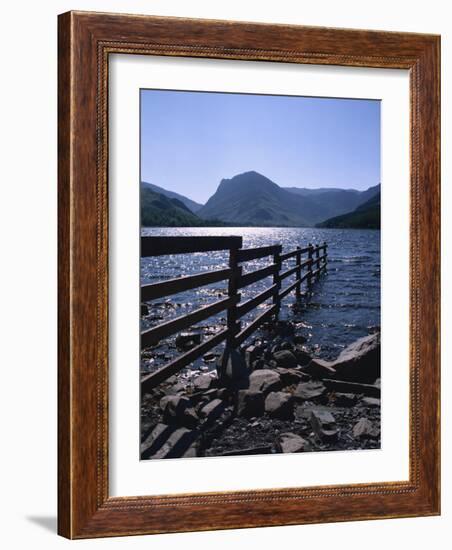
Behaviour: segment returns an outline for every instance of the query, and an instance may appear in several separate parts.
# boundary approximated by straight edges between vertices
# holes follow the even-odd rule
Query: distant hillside
[[[380,229],[381,223],[380,219],[381,201],[381,194],[379,191],[378,194],[373,196],[369,200],[358,206],[355,210],[344,215],[338,216],[328,219],[317,225],[317,227],[328,228],[344,228],[367,229]]]
[[[191,212],[196,213],[203,205],[194,201],[183,195],[170,191],[151,183],[146,182],[142,182],[142,186],[148,187],[155,192],[162,194],[169,198],[173,199],[177,199],[183,203]]]
[[[190,211],[188,207],[183,202],[177,198],[169,198],[163,194],[153,191],[149,185],[143,182],[140,188],[140,198],[141,224],[145,227],[186,227],[209,226],[222,226],[224,223],[216,221],[202,219]]]
[[[377,186],[371,187],[365,191],[360,191],[353,189],[327,188],[310,189],[306,188],[289,187],[284,189],[290,192],[306,198],[312,204],[311,208],[315,208],[315,214],[319,218],[314,222],[316,223],[326,219],[348,213],[354,210],[361,204],[365,202],[370,198],[379,193],[380,187],[378,184]]]
[[[230,179],[223,179],[215,193],[198,212],[199,216],[204,218],[213,217],[238,225],[271,226],[309,226],[325,218],[323,211],[310,201],[304,197],[298,196],[283,189],[266,177],[254,171],[237,175]]]
[[[254,171],[250,171],[221,181],[217,191],[197,213],[201,218],[217,218],[234,225],[271,226],[313,226],[321,221],[340,214],[348,213],[378,191],[378,186],[363,192],[355,190],[329,189],[320,189],[314,190],[299,188],[282,188],[268,178]]]

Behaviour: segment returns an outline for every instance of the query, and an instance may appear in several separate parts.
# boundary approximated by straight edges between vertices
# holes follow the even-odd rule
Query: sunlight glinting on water
[[[282,303],[281,316],[303,324],[310,343],[321,357],[336,357],[341,349],[380,324],[380,230],[366,230],[301,228],[279,228],[223,227],[219,228],[143,228],[142,236],[170,235],[175,236],[243,236],[243,249],[282,243],[283,253],[301,247],[326,241],[328,245],[328,273],[314,285],[312,298],[296,311],[291,308],[295,300],[293,292]],[[177,255],[141,259],[141,284],[228,267],[228,255],[226,251]],[[183,314],[224,297],[228,293],[225,281],[178,294],[151,303],[150,314],[142,324],[143,329]],[[266,289],[271,283],[271,277],[242,289],[242,302]],[[244,272],[253,271],[271,262],[271,257],[245,263]],[[213,327],[224,324],[225,312],[202,323]],[[245,326],[255,315],[255,311],[242,319]],[[295,280],[293,275],[283,282],[283,288]],[[286,260],[284,270],[294,265],[293,260]]]

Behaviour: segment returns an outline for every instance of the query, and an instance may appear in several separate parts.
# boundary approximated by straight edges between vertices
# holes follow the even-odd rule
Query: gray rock
[[[333,362],[328,361],[318,358],[314,358],[304,367],[304,371],[309,374],[313,377],[317,379],[321,379],[333,377],[336,373]]]
[[[290,368],[295,368],[297,365],[297,359],[295,355],[292,351],[288,350],[281,350],[273,353],[273,357],[279,367]]]
[[[226,349],[217,362],[217,371],[219,383],[221,386],[233,388],[246,388],[248,385],[249,370],[243,357],[236,349]]]
[[[200,344],[202,336],[201,333],[184,332],[179,334],[176,338],[175,343],[177,348],[183,350],[188,350]]]
[[[190,396],[191,402],[197,402],[197,407],[198,409],[207,403],[211,401],[216,398],[219,398],[218,391],[215,387],[206,391],[200,390],[193,392]]]
[[[196,441],[199,436],[198,432],[194,430],[189,430],[185,428],[179,428],[159,423],[141,445],[141,455],[142,459],[155,458],[193,457],[197,456],[197,445]]]
[[[346,380],[367,383],[372,383],[380,377],[380,335],[377,333],[359,339],[343,350],[334,363],[334,367],[337,373],[337,378],[341,380]]]
[[[265,395],[273,391],[278,391],[282,387],[280,375],[273,370],[267,369],[260,369],[252,373],[249,378],[249,390],[256,392],[261,392]]]
[[[367,407],[380,407],[381,403],[380,399],[372,397],[365,397],[361,399],[361,404]]]
[[[175,416],[179,414],[186,408],[191,407],[191,402],[189,398],[185,396],[177,395],[165,395],[160,401],[160,407],[163,413],[171,416]]]
[[[296,384],[309,377],[302,372],[298,369],[291,369],[278,367],[274,370],[280,375],[282,386],[284,387],[289,385]]]
[[[217,383],[216,376],[215,378],[209,374],[201,374],[194,379],[193,385],[195,390],[201,390],[206,391],[211,389],[215,387]]]
[[[192,406],[190,399],[181,395],[165,395],[160,401],[160,407],[162,411],[164,422],[183,426],[192,427],[196,425],[198,421],[198,417]]]
[[[172,385],[171,385],[165,389],[165,393],[168,395],[172,395],[177,394],[183,392],[187,389],[187,384],[183,382],[179,381]]]
[[[265,398],[263,393],[259,391],[255,391],[248,389],[238,391],[237,400],[237,415],[247,418],[258,417],[264,415],[264,408]]]
[[[308,442],[300,436],[296,434],[290,432],[286,432],[279,435],[276,445],[277,450],[284,453],[293,453],[302,452],[308,449]]]
[[[353,429],[353,435],[355,439],[368,438],[374,439],[379,437],[381,431],[368,419],[363,417],[356,423]]]
[[[208,423],[212,422],[218,418],[222,414],[225,409],[225,403],[220,399],[214,399],[201,408],[199,412],[199,416],[203,419],[205,419]]]
[[[293,398],[291,394],[286,392],[272,392],[268,394],[265,400],[265,412],[269,414],[271,417],[280,419],[285,420],[292,420],[294,416],[294,402]]]
[[[326,388],[322,382],[314,381],[310,381],[308,382],[301,382],[297,387],[294,394],[295,397],[302,400],[310,400],[318,398],[322,396],[326,393]]]
[[[310,419],[311,425],[313,429],[317,436],[326,441],[336,440],[338,435],[338,430],[336,424],[335,418],[330,412],[323,410],[315,409],[311,410]]]

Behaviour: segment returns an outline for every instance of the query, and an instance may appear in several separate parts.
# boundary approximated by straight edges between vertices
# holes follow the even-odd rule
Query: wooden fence
[[[156,371],[143,377],[141,381],[141,392],[146,392],[197,359],[222,342],[226,342],[227,347],[237,348],[265,322],[273,317],[277,318],[280,310],[281,301],[294,291],[298,300],[301,296],[301,288],[304,283],[309,292],[313,284],[327,268],[327,243],[315,246],[311,244],[304,248],[298,247],[294,250],[282,253],[282,245],[275,245],[256,248],[242,249],[242,237],[141,237],[141,257],[154,257],[164,255],[219,251],[229,251],[229,264],[226,268],[145,285],[141,287],[141,301],[146,302],[222,281],[228,281],[228,297],[202,307],[190,313],[170,320],[148,329],[141,333],[141,349],[155,345],[161,340],[221,312],[226,311],[227,323],[225,328]],[[262,292],[242,303],[240,290],[267,277],[272,277],[272,284]],[[271,297],[272,305],[250,322],[246,327],[242,327],[241,318]],[[244,274],[242,268],[246,262],[267,257],[273,262],[269,265]],[[280,283],[293,275],[296,279],[283,289]],[[295,260],[294,266],[284,270],[284,263],[291,258]]]

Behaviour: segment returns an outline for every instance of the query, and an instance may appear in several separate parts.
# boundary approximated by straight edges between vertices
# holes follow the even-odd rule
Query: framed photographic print
[[[59,534],[77,538],[429,515],[439,514],[439,179],[439,36],[81,12],[70,12],[59,16]]]

